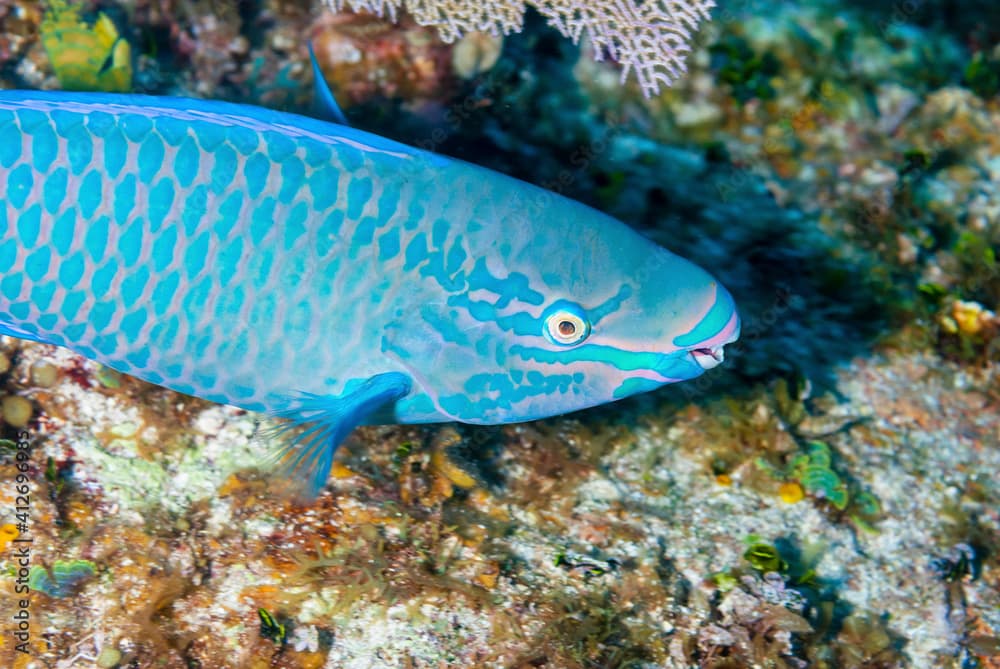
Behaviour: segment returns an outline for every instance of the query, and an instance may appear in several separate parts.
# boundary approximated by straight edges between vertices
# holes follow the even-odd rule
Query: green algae
[[[782,557],[778,549],[771,545],[763,542],[756,541],[748,547],[743,556],[752,567],[757,571],[763,573],[770,572],[774,572],[782,574],[787,573],[789,565]]]
[[[96,574],[96,565],[88,560],[74,560],[68,561],[56,560],[50,570],[38,565],[32,566],[29,573],[28,584],[30,589],[58,598],[67,597],[76,593],[85,582]]]

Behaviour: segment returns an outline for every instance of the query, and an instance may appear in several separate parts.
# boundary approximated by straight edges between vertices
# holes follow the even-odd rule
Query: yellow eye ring
[[[562,302],[549,309],[544,321],[544,333],[547,338],[554,343],[563,346],[570,346],[578,344],[587,338],[591,331],[591,327],[582,308],[572,303]]]

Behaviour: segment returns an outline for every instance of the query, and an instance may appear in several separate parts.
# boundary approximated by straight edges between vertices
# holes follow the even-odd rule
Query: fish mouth
[[[721,364],[724,360],[724,347],[720,345],[719,346],[703,347],[688,350],[691,357],[696,364],[704,370],[709,370]]]
[[[724,347],[734,342],[739,338],[740,330],[740,321],[738,315],[734,312],[732,317],[722,331],[714,337],[695,346],[687,349],[689,356],[702,370],[709,370],[721,364],[725,360]]]

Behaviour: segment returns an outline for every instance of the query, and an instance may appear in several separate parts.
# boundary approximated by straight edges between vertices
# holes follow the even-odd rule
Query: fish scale
[[[399,191],[374,197],[371,178],[350,181],[351,170],[365,169],[364,159],[352,154],[339,161],[328,145],[307,137],[292,138],[273,128],[247,127],[213,119],[186,122],[155,111],[110,113],[79,105],[36,104],[41,110],[4,101],[0,112],[6,132],[23,137],[20,152],[6,151],[0,164],[9,174],[5,213],[8,220],[17,219],[17,239],[9,238],[0,263],[8,280],[2,293],[23,331],[49,343],[65,344],[70,336],[74,348],[117,369],[183,391],[260,410],[269,407],[254,378],[264,373],[300,379],[314,370],[293,363],[291,351],[316,344],[324,321],[308,298],[315,279],[348,285],[364,276],[346,271],[338,276],[333,237],[348,237],[354,255],[373,243],[372,232],[394,214]],[[197,370],[198,358],[208,355],[229,374]],[[335,194],[342,189],[350,196],[345,219]],[[306,229],[307,218],[323,222],[316,230]],[[65,155],[70,167],[57,166],[56,155]],[[262,326],[252,331],[238,326],[242,323]],[[338,319],[352,319],[341,307]]]
[[[576,202],[499,174],[342,126],[249,106],[207,101],[123,95],[0,90],[0,177],[7,188],[0,194],[0,332],[70,348],[113,368],[187,394],[323,425],[334,444],[356,423],[377,421],[498,423],[532,419],[587,407],[698,375],[721,359],[721,346],[737,338],[739,322],[731,296],[703,270],[652,243],[619,222]]]

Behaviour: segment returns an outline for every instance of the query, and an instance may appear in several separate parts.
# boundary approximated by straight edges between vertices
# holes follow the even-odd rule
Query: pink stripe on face
[[[710,348],[727,344],[733,342],[738,338],[740,330],[740,320],[737,312],[734,311],[731,317],[727,323],[719,333],[707,340],[691,348]]]

